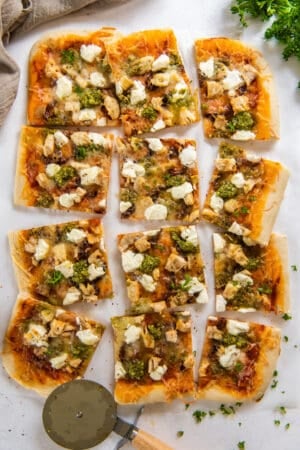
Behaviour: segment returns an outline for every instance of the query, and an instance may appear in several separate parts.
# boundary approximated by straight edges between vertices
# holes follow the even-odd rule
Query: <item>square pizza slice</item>
[[[197,163],[196,142],[188,139],[168,138],[164,139],[150,138],[142,139],[134,137],[126,139],[117,138],[117,148],[119,153],[120,171],[120,208],[121,218],[132,220],[144,220],[151,221],[164,220],[173,221],[177,220],[182,222],[191,223],[199,221],[200,212],[199,197],[199,179]]]
[[[189,311],[176,312],[170,313],[165,311],[161,313],[148,313],[143,315],[115,317],[111,318],[114,334],[115,372],[115,388],[114,393],[115,399],[119,404],[166,402],[182,396],[191,396],[194,391],[194,379],[193,374],[194,358],[192,349],[191,318]]]
[[[264,247],[257,245],[247,245],[247,238],[238,236],[228,233],[213,233],[216,300],[216,311],[221,312],[228,310],[237,310],[241,312],[252,312],[258,310],[280,314],[289,312],[289,287],[288,258],[287,237],[273,232],[268,245]]]
[[[118,244],[121,254],[122,266],[125,276],[128,296],[133,310],[143,312],[148,309],[160,310],[166,307],[175,307],[193,303],[203,304],[208,302],[208,296],[205,283],[204,266],[200,251],[200,244],[195,226],[177,226],[148,231],[123,234],[118,236]]]
[[[103,214],[106,212],[108,190],[109,184],[113,139],[113,135],[82,131],[73,131],[65,129],[59,129],[37,128],[24,126],[21,131],[18,160],[16,172],[14,200],[16,205],[48,208],[52,209],[69,210]]]
[[[113,28],[104,28],[97,31],[82,33],[60,32],[53,34],[49,34],[37,42],[33,47],[30,54],[29,65],[28,119],[29,125],[46,126],[68,126],[91,125],[96,126],[119,125],[120,108],[115,93],[115,89],[110,67],[108,63],[105,48],[105,42],[121,35]]]
[[[264,159],[253,153],[247,152],[242,148],[223,141],[220,146],[209,188],[202,213],[204,219],[232,233],[247,238],[247,243],[256,242],[265,246],[269,241],[273,226],[282,200],[289,176],[287,168],[280,163],[275,161]]]
[[[184,68],[174,32],[169,29],[157,29],[136,32],[106,45],[108,59],[116,85],[116,93],[120,102],[121,118],[126,136],[148,132],[155,132],[159,130],[177,125],[186,125],[198,121],[199,117],[197,95],[191,88],[191,83]]]
[[[281,332],[278,328],[261,324],[220,317],[208,317],[205,340],[203,347],[199,370],[198,389],[198,397],[221,402],[257,400],[261,399],[272,378],[280,351]]]
[[[107,257],[104,245],[102,225],[98,219],[91,219],[64,223],[11,232],[9,236],[11,254],[20,291],[28,292],[37,299],[57,305],[67,306],[77,302],[95,302],[112,296],[112,283],[107,261]]]
[[[278,104],[271,72],[266,62],[258,51],[239,41],[226,38],[197,39],[195,43],[196,59],[200,87],[202,116],[205,136],[209,138],[229,138],[242,141],[255,139],[260,140],[278,138],[279,130],[279,117]]]
[[[83,376],[92,357],[102,337],[105,327],[99,323],[74,313],[37,300],[26,293],[22,293],[18,297],[5,335],[2,356],[3,365],[10,377],[26,388],[36,390],[40,395],[47,396],[55,388],[61,384]]]

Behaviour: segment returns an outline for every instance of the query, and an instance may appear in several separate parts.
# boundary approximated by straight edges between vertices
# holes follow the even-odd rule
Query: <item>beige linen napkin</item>
[[[36,26],[80,9],[92,3],[96,3],[96,0],[0,0],[0,38],[0,126],[2,125],[9,110],[16,96],[19,80],[19,69],[16,63],[5,50],[4,45],[12,37],[28,31]],[[121,2],[125,0],[99,0],[99,5]]]

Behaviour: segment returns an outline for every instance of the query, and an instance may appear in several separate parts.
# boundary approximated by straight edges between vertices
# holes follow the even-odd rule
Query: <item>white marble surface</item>
[[[252,143],[245,146],[272,159],[279,160],[288,166],[291,172],[291,177],[275,228],[277,232],[287,233],[289,240],[290,264],[298,264],[299,272],[290,271],[293,321],[285,322],[272,316],[251,316],[259,321],[279,325],[289,338],[287,343],[282,342],[282,351],[278,365],[279,383],[275,390],[268,389],[261,403],[244,405],[234,417],[225,417],[219,414],[211,418],[207,417],[201,424],[195,424],[192,414],[195,409],[217,409],[219,405],[196,402],[186,410],[183,402],[176,402],[166,405],[147,406],[140,420],[139,424],[178,450],[235,450],[239,441],[245,441],[247,450],[298,450],[300,446],[300,386],[300,316],[298,307],[300,266],[298,230],[300,186],[298,179],[300,168],[299,144],[300,140],[299,111],[300,93],[295,89],[300,75],[300,64],[292,61],[287,63],[283,62],[278,48],[264,41],[260,23],[254,24],[243,32],[237,25],[237,20],[229,12],[229,0],[132,0],[125,4],[101,8],[96,5],[87,10],[42,26],[10,44],[8,50],[21,66],[21,79],[17,99],[0,133],[0,319],[0,339],[2,340],[17,293],[17,288],[8,249],[7,231],[77,218],[76,214],[48,213],[36,210],[13,207],[12,197],[17,146],[20,128],[26,121],[25,111],[28,55],[32,44],[46,32],[57,29],[92,29],[104,26],[116,26],[124,33],[155,27],[173,27],[176,32],[188,72],[196,87],[196,70],[193,61],[192,43],[195,37],[218,36],[240,37],[246,42],[260,48],[273,70],[278,89],[281,119],[281,139],[275,143]],[[1,366],[0,371],[0,450],[54,450],[59,448],[48,439],[43,430],[41,420],[43,400],[34,393],[23,389],[10,380]],[[117,161],[114,157],[109,202],[109,212],[104,220],[109,258],[114,283],[115,297],[112,303],[108,300],[97,306],[84,308],[86,313],[106,323],[108,328],[85,376],[113,389],[112,345],[108,319],[113,315],[122,314],[128,305],[125,296],[116,246],[116,234],[125,231],[143,229],[143,225],[122,225],[118,218]],[[212,281],[212,257],[210,245],[211,227],[200,223],[198,229],[205,261],[209,285],[210,303],[201,308],[192,308],[195,326],[194,335],[194,347],[199,357],[203,340],[203,329],[207,316],[214,312]],[[201,174],[201,199],[203,200],[218,143],[204,140],[201,125],[196,124],[181,130],[174,129],[160,134],[166,136],[185,136],[197,139]],[[96,448],[100,450],[112,450],[119,438],[113,434]],[[132,418],[137,408],[123,407],[118,410],[123,417]],[[278,406],[285,406],[287,412],[284,417],[275,412]],[[177,438],[177,430],[185,431],[183,437]],[[279,418],[282,424],[275,428],[274,420]],[[291,424],[289,430],[283,429],[286,422]]]

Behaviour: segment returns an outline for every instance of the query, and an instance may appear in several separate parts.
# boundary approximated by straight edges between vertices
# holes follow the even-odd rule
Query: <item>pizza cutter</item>
[[[95,446],[103,441],[113,431],[129,440],[134,448],[140,450],[172,450],[172,448],[165,444],[155,437],[138,428],[134,425],[126,422],[117,416],[117,405],[111,393],[103,386],[93,381],[87,380],[75,380],[59,386],[50,394],[45,403],[43,410],[43,421],[44,427],[49,437],[60,446],[72,450],[84,450]]]

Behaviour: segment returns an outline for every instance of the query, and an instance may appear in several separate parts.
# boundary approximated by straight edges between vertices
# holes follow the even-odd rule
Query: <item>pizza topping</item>
[[[81,291],[74,287],[70,287],[72,288],[69,288],[62,302],[63,305],[69,305],[79,301],[81,297]]]
[[[95,59],[95,58],[101,54],[102,50],[102,48],[94,44],[91,44],[87,45],[81,45],[80,50],[80,54],[81,58],[88,62],[88,63],[92,63]]]
[[[97,166],[93,166],[85,169],[80,170],[79,173],[81,179],[81,183],[83,186],[87,186],[93,184],[100,184],[99,175],[103,172],[102,168],[101,168]]]
[[[161,380],[167,371],[167,366],[165,365],[162,366],[158,365],[155,369],[151,370],[152,367],[154,366],[152,362],[153,360],[154,359],[150,360],[149,361],[149,374],[151,379],[155,381],[157,381]],[[150,363],[151,360],[151,365]]]
[[[138,327],[134,325],[131,325],[125,330],[124,335],[124,336],[126,344],[131,344],[139,340],[139,339],[141,335],[142,331],[141,327]]]
[[[150,206],[145,210],[144,215],[147,220],[164,220],[166,219],[168,214],[168,210],[166,206],[161,204],[155,204]]]
[[[120,201],[120,204],[119,209],[122,215],[122,213],[124,213],[134,205],[131,202],[127,201],[123,202],[125,201]]]
[[[198,245],[198,237],[197,233],[196,228],[195,226],[188,226],[190,227],[186,227],[181,231],[180,235],[182,239],[192,244],[192,245],[195,249]],[[178,238],[177,241],[178,243]]]
[[[151,275],[143,274],[138,280],[146,291],[150,292],[154,292],[156,288],[157,284]]]
[[[226,244],[226,242],[222,237],[221,235],[217,233],[213,233],[213,239],[214,251],[215,253],[219,253],[223,251]]]
[[[24,340],[26,344],[31,345],[38,347],[47,346],[47,329],[42,325],[34,323],[30,323],[28,329],[28,330],[24,335]]]
[[[143,166],[134,162],[133,160],[128,159],[124,162],[122,170],[122,174],[124,177],[133,178],[137,178],[138,176],[142,176],[145,174],[145,170]]]
[[[208,60],[200,62],[199,65],[199,69],[202,75],[206,77],[207,78],[212,78],[214,75],[215,70],[214,63],[214,58],[210,57]]]
[[[60,264],[56,266],[55,265],[55,270],[61,272],[62,274],[65,278],[69,278],[73,276],[74,274],[74,270],[73,263],[70,261],[66,260]]]
[[[239,236],[244,236],[250,233],[250,230],[245,227],[239,225],[235,220],[228,229],[228,231]]]
[[[152,62],[152,71],[155,72],[159,71],[160,70],[166,69],[168,68],[170,63],[170,59],[168,55],[164,54],[162,54]]]
[[[253,283],[253,279],[248,275],[249,273],[248,271],[244,271],[242,272],[241,272],[234,274],[233,279],[233,281],[235,281],[242,285],[252,285]]]
[[[256,135],[252,131],[244,130],[238,130],[240,131],[236,131],[231,137],[231,139],[236,140],[246,141],[247,140],[251,140],[255,139]]]
[[[246,181],[243,174],[244,173],[238,172],[231,177],[231,183],[235,185],[238,188],[243,188],[244,184],[245,186]]]
[[[71,95],[72,94],[73,86],[72,80],[68,77],[63,75],[59,78],[58,79],[56,85],[56,96],[61,100]]]
[[[164,147],[160,139],[156,138],[149,138],[145,139],[148,144],[149,147],[152,151],[157,152],[163,150]]]
[[[125,378],[126,374],[126,371],[123,365],[120,361],[117,361],[115,364],[115,373],[114,371],[115,380],[118,381],[120,379]]]
[[[224,201],[223,198],[219,195],[218,194],[220,193],[213,193],[210,200],[210,207],[215,211],[213,212],[218,213],[223,209],[224,205]]]
[[[156,121],[152,126],[150,130],[151,132],[155,132],[165,128],[166,126],[166,124],[163,119],[160,119]]]
[[[61,354],[55,357],[50,359],[49,361],[52,367],[53,368],[57,370],[58,370],[65,366],[66,362],[66,361],[68,358],[68,354],[66,353],[61,353]]]
[[[53,178],[57,175],[61,168],[58,164],[52,163],[49,164],[47,164],[46,169],[45,171],[48,177]]]
[[[130,250],[127,251],[122,253],[122,266],[125,272],[132,272],[139,268],[143,262],[144,258],[144,255],[140,253],[135,253]]]
[[[68,139],[66,135],[60,131],[56,131],[54,134],[54,138],[56,146],[60,148],[61,147],[67,144],[69,140]]]
[[[44,259],[47,255],[50,247],[48,243],[45,239],[40,238],[37,243],[34,254],[34,257],[36,261],[40,261]]]
[[[88,328],[86,329],[80,330],[76,332],[76,335],[83,344],[88,345],[95,345],[99,340],[100,339],[98,335],[94,334],[92,330]]]
[[[182,165],[188,167],[193,167],[196,161],[196,157],[197,157],[195,148],[192,146],[190,145],[186,147],[180,152],[179,157],[180,160]]]
[[[217,296],[216,294],[216,312],[222,312],[226,310],[226,308],[227,302],[223,296],[223,295],[218,294]]]
[[[245,322],[238,321],[236,320],[228,319],[226,323],[227,330],[229,334],[236,336],[240,334],[241,333],[246,333],[249,331],[250,327],[249,328],[249,323]]]
[[[67,231],[66,236],[67,240],[71,242],[76,244],[80,244],[87,236],[86,232],[81,229],[77,228],[73,228],[68,232]]]
[[[146,94],[145,87],[141,81],[137,80],[136,79],[133,83],[133,87],[131,88],[130,97],[130,103],[133,105],[135,105],[139,103],[144,101],[146,98]]]
[[[229,70],[227,69],[225,78],[222,81],[223,86],[225,90],[233,90],[241,86],[244,82],[243,78],[241,77],[241,73],[237,70]]]
[[[173,329],[169,329],[171,330],[167,330],[165,334],[167,342],[169,342],[176,343],[178,339],[178,335],[177,330]]]
[[[223,353],[219,356],[219,362],[221,366],[227,369],[229,369],[233,367],[237,362],[240,358],[241,354],[241,351],[234,345],[230,345],[222,349]]]
[[[92,281],[98,278],[103,276],[105,274],[105,270],[104,270],[103,266],[96,266],[95,264],[91,264],[88,266],[89,280]]]
[[[184,183],[178,186],[175,186],[169,189],[168,191],[172,193],[171,194],[172,198],[176,200],[180,199],[184,199],[188,194],[193,192],[193,187],[191,183],[189,182],[184,182]]]

